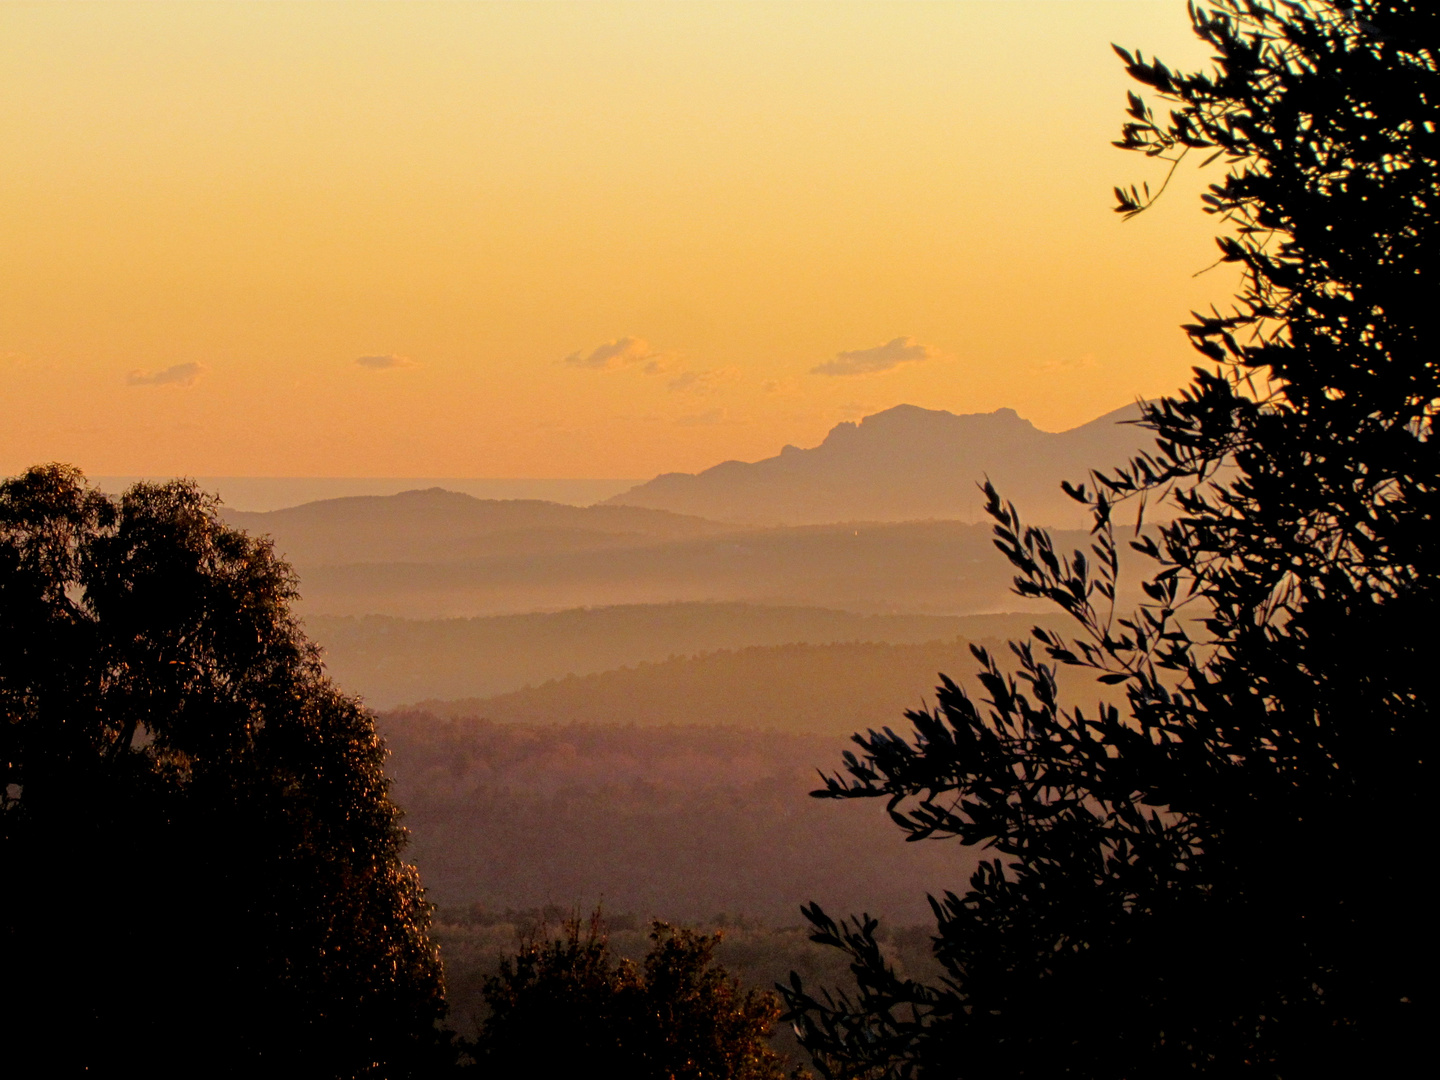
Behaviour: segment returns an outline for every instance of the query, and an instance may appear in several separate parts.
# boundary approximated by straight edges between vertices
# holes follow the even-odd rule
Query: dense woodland
[[[843,906],[862,906],[910,924],[926,917],[925,895],[970,872],[975,856],[952,845],[900,843],[880,806],[833,807],[807,797],[818,782],[816,763],[834,760],[846,745],[843,735],[800,735],[678,724],[660,729],[596,724],[504,724],[402,712],[383,715],[380,725],[391,751],[390,768],[411,840],[407,855],[419,866],[430,896],[447,908],[479,903],[489,911],[589,904],[680,920],[706,919],[722,911],[792,925],[807,898],[826,897]]]

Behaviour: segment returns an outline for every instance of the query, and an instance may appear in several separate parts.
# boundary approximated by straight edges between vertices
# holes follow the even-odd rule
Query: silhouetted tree
[[[720,937],[653,923],[651,949],[641,966],[611,957],[602,919],[597,911],[584,926],[577,917],[566,921],[557,939],[542,927],[524,939],[518,957],[503,962],[500,973],[486,982],[484,993],[490,1012],[474,1049],[484,1074],[564,1080],[580,1076],[614,1076],[640,1080],[780,1080],[785,1074],[779,1057],[765,1042],[780,1014],[780,1003],[773,993],[744,991],[713,958]]]
[[[909,839],[952,837],[996,851],[963,892],[938,898],[936,950],[951,980],[935,988],[895,978],[875,945],[869,919],[838,923],[810,907],[819,938],[851,951],[858,987],[848,996],[816,998],[796,981],[787,997],[825,1074],[928,1077],[1398,1074],[1399,1063],[1422,1061],[1420,1037],[1432,1009],[1421,880],[1434,842],[1425,791],[1434,692],[1428,672],[1440,561],[1440,455],[1433,424],[1440,393],[1440,353],[1427,333],[1439,298],[1440,9],[1412,3],[1223,1],[1190,8],[1195,29],[1218,53],[1212,72],[1185,75],[1121,51],[1130,73],[1173,107],[1163,120],[1136,94],[1119,145],[1173,161],[1191,152],[1222,157],[1231,167],[1204,200],[1232,229],[1219,241],[1223,260],[1243,266],[1246,282],[1234,312],[1201,316],[1187,330],[1214,370],[1198,370],[1188,390],[1144,409],[1161,449],[1071,491],[1094,511],[1093,548],[1066,557],[989,490],[998,544],[1018,570],[1018,592],[1051,600],[1079,623],[1075,639],[1039,630],[1014,649],[1016,672],[977,649],[988,699],[977,703],[946,680],[935,711],[911,713],[912,735],[871,731],[820,795],[884,798]],[[1142,609],[1126,618],[1115,611],[1119,510],[1164,498],[1179,515],[1154,537],[1136,528],[1129,545],[1151,562]],[[1127,693],[1127,708],[1061,706],[1054,663],[1087,668]],[[1118,191],[1122,213],[1143,211],[1150,192]]]
[[[443,1008],[437,954],[427,937],[428,913],[414,869],[399,860],[404,837],[383,770],[384,750],[368,713],[333,687],[290,611],[295,579],[266,543],[223,526],[213,501],[188,483],[138,484],[117,500],[89,488],[73,468],[49,465],[0,484],[0,939],[8,1046],[51,1075],[203,1075],[408,1076],[445,1060],[434,1026]]]

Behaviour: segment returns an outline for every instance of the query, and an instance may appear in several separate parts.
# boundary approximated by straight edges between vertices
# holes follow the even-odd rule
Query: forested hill
[[[803,736],[691,725],[649,728],[586,724],[496,724],[474,719],[444,720],[422,711],[383,713],[379,723],[392,753],[388,768],[412,839],[406,855],[420,868],[430,898],[443,905],[478,905],[493,910],[537,908],[547,904],[586,911],[602,900],[607,909],[691,921],[726,912],[756,915],[779,925],[798,923],[800,905],[816,899],[840,911],[866,910],[906,925],[927,915],[926,894],[957,887],[973,870],[981,854],[956,844],[910,844],[897,835],[881,802],[839,803],[809,798],[818,767],[833,768],[846,744],[840,736]]]
[[[942,674],[982,701],[987,696],[974,676],[978,666],[969,649],[972,641],[994,652],[1006,650],[1006,639],[953,639],[898,645],[874,642],[780,645],[721,651],[560,679],[495,697],[421,702],[415,707],[439,716],[480,716],[492,721],[524,724],[592,723],[649,727],[685,724],[737,727],[800,734],[844,736],[871,728],[904,727],[906,710],[934,706]],[[1121,702],[1123,694],[1074,668],[1062,668],[1057,674],[1060,685],[1087,706],[1098,701]],[[1046,620],[1052,628],[1063,628],[1061,620]]]
[[[1034,620],[1018,615],[943,616],[896,614],[863,614],[823,608],[773,607],[741,603],[670,603],[605,607],[467,619],[409,620],[385,616],[349,617],[309,616],[306,631],[323,646],[328,673],[347,691],[361,693],[373,707],[388,708],[425,699],[489,698],[558,679],[723,650],[802,643],[868,642],[915,644],[953,638],[1010,638],[1023,635]]]
[[[1091,468],[1111,469],[1154,444],[1150,433],[1127,422],[1139,417],[1138,405],[1128,406],[1060,434],[1041,431],[1010,409],[966,416],[903,404],[860,420],[836,425],[820,445],[807,450],[788,445],[778,456],[751,463],[728,461],[697,474],[669,473],[608,500],[608,505],[657,508],[719,520],[771,525],[792,525],[852,521],[905,521],[935,518],[974,522],[983,519],[983,498],[976,487],[987,475],[1031,523],[1074,528],[1089,523],[1082,509],[1059,490],[1061,480],[1083,481]]]
[[[493,721],[531,724],[580,722],[657,727],[676,724],[742,727],[802,734],[832,734],[842,739],[858,730],[905,724],[904,711],[934,703],[941,672],[975,692],[979,689],[971,673],[977,666],[963,638],[899,645],[871,642],[783,645],[720,651],[562,679],[486,699],[420,702],[418,708],[440,715],[476,715]],[[982,643],[993,650],[1005,644],[993,639]]]

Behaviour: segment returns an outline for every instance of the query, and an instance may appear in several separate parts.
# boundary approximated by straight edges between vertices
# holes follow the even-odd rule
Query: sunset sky
[[[966,413],[1011,406],[1049,431],[1074,426],[1136,398],[1176,389],[1194,358],[1178,328],[1191,309],[1226,302],[1236,288],[1232,269],[1213,270],[1215,222],[1201,213],[1195,193],[1210,176],[1187,168],[1153,212],[1125,224],[1111,209],[1113,185],[1162,178],[1163,167],[1114,149],[1129,84],[1109,43],[1133,45],[1183,67],[1206,61],[1179,0],[824,3],[58,4],[0,6],[0,471],[61,459],[95,474],[310,476],[639,477],[773,455],[783,444],[814,445],[833,424],[904,402]]]

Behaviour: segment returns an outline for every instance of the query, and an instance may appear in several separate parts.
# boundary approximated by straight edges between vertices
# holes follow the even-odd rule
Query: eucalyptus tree
[[[269,1069],[306,1076],[415,1075],[447,1060],[434,1023],[444,1010],[437,953],[427,937],[428,912],[415,871],[400,860],[404,833],[383,772],[384,749],[368,712],[331,685],[290,609],[296,579],[265,542],[224,526],[214,501],[188,483],[138,484],[117,500],[87,487],[77,470],[48,465],[0,484],[0,852],[5,1011],[10,1046],[57,1074],[250,1075]]]

